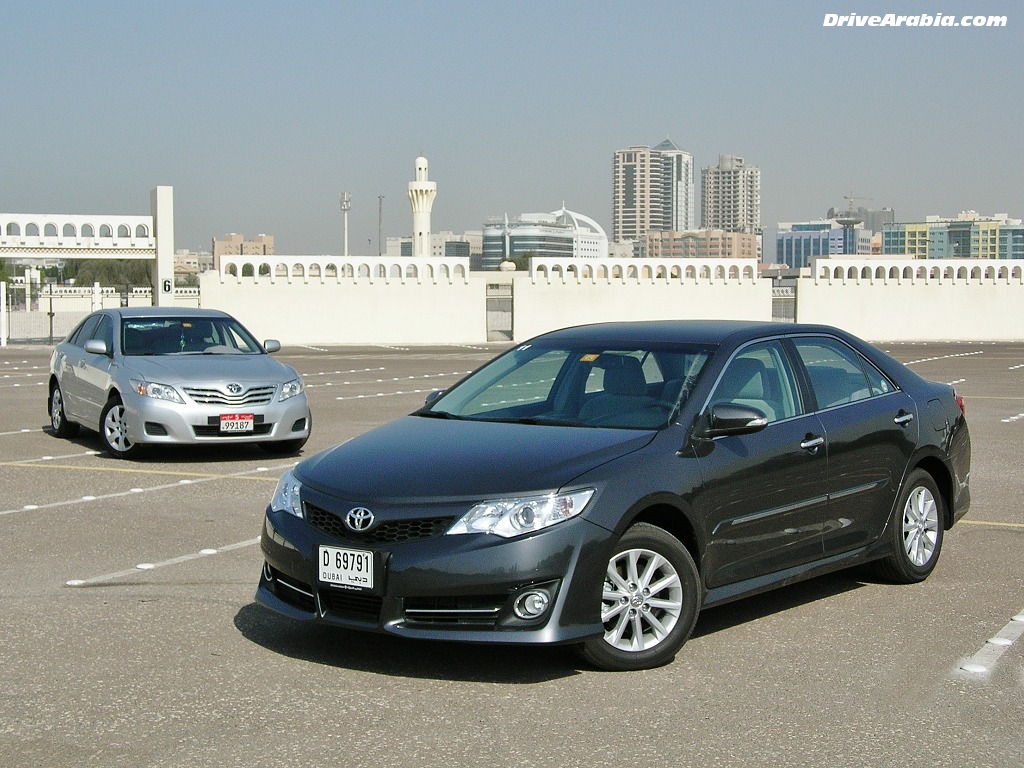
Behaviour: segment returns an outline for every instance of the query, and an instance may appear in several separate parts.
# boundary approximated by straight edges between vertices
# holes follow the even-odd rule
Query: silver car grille
[[[277,388],[272,385],[252,387],[236,395],[226,393],[216,388],[185,387],[184,391],[192,400],[200,404],[221,405],[232,407],[266,404],[271,403]]]

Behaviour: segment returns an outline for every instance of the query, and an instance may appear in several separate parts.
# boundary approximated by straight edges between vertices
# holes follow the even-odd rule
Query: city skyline
[[[644,19],[618,4],[532,3],[509,9],[464,1],[419,6],[400,2],[288,5],[98,2],[80,5],[18,1],[9,6],[0,36],[7,99],[0,123],[0,210],[13,213],[147,213],[149,191],[158,184],[175,187],[176,249],[207,249],[212,239],[233,232],[274,235],[279,253],[342,253],[341,192],[351,193],[350,252],[376,254],[380,203],[384,238],[412,234],[412,215],[406,193],[413,158],[426,156],[438,191],[432,214],[433,232],[479,230],[489,217],[566,207],[591,217],[611,232],[612,158],[617,149],[670,140],[692,155],[695,175],[725,154],[738,155],[762,170],[762,225],[816,218],[851,194],[871,208],[893,207],[902,222],[967,210],[1024,216],[1024,150],[1016,129],[1024,122],[1024,96],[1012,87],[1012,74],[1024,67],[1017,31],[1024,16],[1015,3],[995,2],[983,12],[1007,15],[1007,27],[994,29],[825,27],[822,21],[835,4],[809,1],[776,6],[727,1],[710,7],[658,2],[644,4]],[[942,13],[974,13],[973,3],[951,2]]]

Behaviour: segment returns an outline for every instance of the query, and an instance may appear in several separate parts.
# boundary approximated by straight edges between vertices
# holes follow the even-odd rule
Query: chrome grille
[[[185,393],[194,401],[201,404],[220,405],[233,408],[251,405],[258,405],[272,403],[277,387],[271,385],[251,387],[236,395],[232,395],[216,388],[184,387]]]

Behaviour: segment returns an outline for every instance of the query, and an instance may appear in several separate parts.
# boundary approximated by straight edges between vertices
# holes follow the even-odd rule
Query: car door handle
[[[808,437],[800,443],[800,447],[805,450],[809,451],[813,453],[817,451],[817,449],[825,443],[825,438],[821,436],[812,436],[808,435]]]
[[[911,413],[902,412],[894,418],[894,423],[903,426],[913,421],[914,415]]]

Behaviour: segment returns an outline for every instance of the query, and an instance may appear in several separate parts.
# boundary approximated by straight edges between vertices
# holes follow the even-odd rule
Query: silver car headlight
[[[484,501],[476,505],[450,528],[447,534],[489,533],[508,538],[543,529],[576,516],[581,513],[594,494],[594,488],[544,496],[509,498]]]
[[[184,404],[184,400],[173,387],[163,384],[155,382],[149,382],[131,379],[130,384],[134,392],[138,395],[171,402],[179,404]]]
[[[299,518],[303,518],[303,512],[301,500],[301,484],[290,469],[280,477],[277,487],[271,501],[270,505],[273,510],[286,512]]]
[[[304,386],[302,381],[299,377],[293,380],[283,384],[279,400],[284,401],[300,394],[304,391]]]

